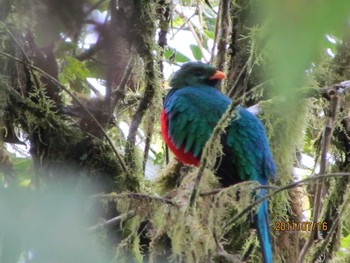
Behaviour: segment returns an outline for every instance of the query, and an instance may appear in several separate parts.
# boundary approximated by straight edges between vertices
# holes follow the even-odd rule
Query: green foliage
[[[289,94],[291,90],[301,86],[304,76],[304,72],[317,57],[322,47],[320,44],[327,34],[331,32],[337,35],[345,29],[350,3],[342,0],[317,2],[317,1],[307,3],[301,0],[282,3],[277,0],[271,0],[262,6],[268,22],[265,28],[268,37],[269,56],[273,65],[271,73],[276,79],[274,90],[275,94]]]
[[[283,98],[274,98],[274,99],[260,103],[264,113],[263,118],[268,135],[272,152],[277,166],[278,184],[285,185],[293,181],[293,167],[296,162],[296,149],[299,149],[303,144],[303,138],[304,128],[310,115],[308,115],[309,101],[304,99],[298,102],[298,112],[294,112],[293,110],[285,110],[285,114],[281,115],[279,110],[282,107],[288,108],[288,105]],[[301,215],[295,214],[296,210],[292,205],[296,200],[292,200],[293,194],[286,191],[275,196],[269,203],[271,212],[271,222],[282,221],[288,221],[295,216],[297,218]],[[277,236],[282,233],[274,232]],[[295,104],[290,107],[295,107]]]
[[[13,166],[13,169],[14,175],[17,179],[20,186],[25,187],[29,186],[31,182],[31,180],[34,174],[33,168],[33,164],[31,158],[27,157],[28,158],[19,158],[12,154],[10,156],[10,161]]]
[[[208,30],[204,30],[204,32],[209,39],[214,39],[215,33],[212,31]]]
[[[140,216],[136,216],[131,219],[127,220],[127,222],[123,222],[122,226],[124,239],[120,243],[118,246],[115,257],[114,262],[118,263],[119,262],[124,263],[131,262],[131,261],[140,263],[143,262],[143,257],[141,253],[140,243],[138,231],[140,226]]]
[[[338,255],[340,258],[344,258],[345,256],[350,257],[350,252],[346,250],[350,247],[350,235],[348,235],[344,237],[341,242],[341,248],[343,248],[339,250]],[[342,262],[340,261],[335,261],[338,262]],[[344,262],[346,261],[341,261]]]
[[[69,84],[72,89],[78,92],[82,93],[82,92],[86,93],[88,90],[86,86],[86,79],[92,75],[85,65],[85,63],[76,59],[76,58],[69,56],[67,56],[62,59],[64,59],[63,68],[59,76],[59,79],[61,83],[65,85]]]
[[[190,47],[191,50],[193,55],[194,56],[196,60],[200,61],[202,59],[203,55],[201,49],[197,46],[199,45],[195,45],[191,44]]]
[[[168,47],[164,50],[164,54],[165,58],[169,60],[169,61],[173,61],[178,63],[182,63],[189,62],[190,60],[189,58],[182,53],[170,47]]]

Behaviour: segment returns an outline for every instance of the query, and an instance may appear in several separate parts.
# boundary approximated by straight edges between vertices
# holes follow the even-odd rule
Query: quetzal
[[[217,89],[220,81],[226,77],[224,73],[210,65],[199,62],[190,62],[185,64],[175,73],[170,82],[171,89],[165,98],[161,115],[161,123],[162,135],[166,143],[178,160],[185,164],[198,166],[203,148],[210,137],[217,123],[231,103],[231,99]],[[276,167],[269,146],[264,126],[258,118],[244,108],[237,106],[233,117],[221,139],[224,154],[218,162],[218,167],[216,173],[224,187],[240,182],[250,180],[258,181],[262,185],[268,185],[268,179],[274,179],[276,175]],[[268,201],[266,200],[260,204],[254,219],[265,263],[269,263],[273,261],[269,229]],[[267,190],[260,190],[260,196],[265,195]]]

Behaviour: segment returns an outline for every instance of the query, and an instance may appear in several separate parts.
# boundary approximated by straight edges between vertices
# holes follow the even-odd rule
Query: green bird
[[[167,145],[179,161],[185,164],[198,166],[204,146],[209,139],[216,125],[231,103],[231,99],[218,90],[219,82],[226,77],[224,73],[210,65],[199,62],[190,62],[185,64],[175,73],[170,82],[172,88],[165,98],[161,115],[161,123],[162,135]],[[255,115],[237,105],[235,114],[221,139],[224,154],[218,162],[219,166],[216,173],[224,187],[244,181],[257,181],[262,185],[268,185],[268,180],[276,178],[276,167],[269,146],[265,129],[261,121]],[[259,206],[254,218],[254,222],[256,227],[262,251],[264,262],[269,263],[273,262],[273,258],[270,238],[269,223],[268,201],[264,200]],[[258,196],[265,196],[267,190],[261,189]]]

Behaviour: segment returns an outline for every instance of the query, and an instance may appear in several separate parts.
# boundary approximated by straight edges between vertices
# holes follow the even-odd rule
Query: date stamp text
[[[312,231],[316,230],[321,231],[327,231],[328,229],[327,222],[313,222],[309,221],[297,222],[292,221],[290,222],[279,221],[275,222],[275,231]]]

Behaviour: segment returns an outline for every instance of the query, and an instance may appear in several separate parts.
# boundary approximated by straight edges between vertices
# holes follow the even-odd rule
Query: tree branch
[[[119,194],[113,193],[109,193],[111,194],[101,194],[93,195],[92,198],[105,198],[109,200],[116,200],[122,198],[126,198],[144,200],[161,202],[162,203],[176,207],[179,207],[179,205],[175,202],[170,199],[157,196],[152,196],[147,194],[139,193],[123,193]]]
[[[339,98],[333,90],[330,95],[331,99],[330,101],[329,112],[326,125],[322,139],[322,143],[320,165],[320,174],[325,174],[327,169],[327,157],[329,149],[331,137],[332,137],[336,116],[338,106],[339,102]],[[313,206],[313,222],[319,222],[322,207],[323,199],[325,195],[325,186],[323,180],[322,182],[318,181],[316,185],[316,189],[315,194]],[[323,239],[319,235],[318,228],[314,228],[310,235],[310,237],[303,247],[299,256],[299,262],[303,262],[307,253],[313,244],[315,240],[319,240]]]
[[[249,61],[250,60],[248,60],[243,67],[240,72],[231,88],[229,92],[228,93],[228,97],[230,97],[230,98],[234,95],[236,87],[237,87],[240,80],[243,75],[246,71],[248,67]]]
[[[129,172],[126,165],[124,160],[114,145],[111,139],[108,135],[107,133],[98,121],[93,115],[78,98],[56,79],[41,69],[13,56],[2,51],[0,51],[0,55],[1,55],[14,60],[19,63],[23,64],[45,76],[55,83],[71,97],[87,114],[91,119],[97,126],[100,129],[107,141],[110,145],[119,162],[121,167],[126,174],[127,174],[128,176]]]
[[[112,92],[111,97],[112,97],[111,102],[111,108],[113,109],[117,107],[118,107],[120,100],[121,100],[125,97],[126,89],[125,90],[127,82],[129,79],[134,66],[135,61],[135,57],[132,55],[129,60],[126,68],[123,75],[119,85],[117,89]]]
[[[175,11],[181,18],[186,19],[186,22],[193,36],[194,37],[197,44],[202,53],[203,54],[203,45],[191,21],[190,22],[190,17],[188,20],[187,17],[182,12],[176,9],[175,10]],[[203,56],[203,58],[205,62],[208,62],[204,55]]]
[[[345,176],[350,177],[350,173],[344,173],[336,173],[324,174],[320,174],[313,176],[311,176],[305,179],[295,182],[289,184],[281,187],[264,196],[261,197],[252,203],[231,219],[232,223],[236,221],[245,214],[249,212],[256,206],[265,200],[283,191],[288,190],[301,185],[311,182],[315,181],[322,180],[333,177],[343,177]]]
[[[223,70],[226,69],[227,50],[229,33],[230,33],[230,9],[231,1],[229,0],[223,0],[221,1],[220,2],[220,9],[221,11],[218,19],[220,19],[220,23],[219,27],[221,32],[220,31],[220,36],[217,47],[218,51],[217,56],[217,61],[216,65],[218,68]]]
[[[93,232],[100,229],[104,227],[110,227],[115,225],[121,221],[123,221],[131,218],[135,216],[136,214],[134,210],[133,210],[128,211],[128,212],[108,220],[101,223],[96,224],[96,225],[91,227],[86,230],[89,232]]]

